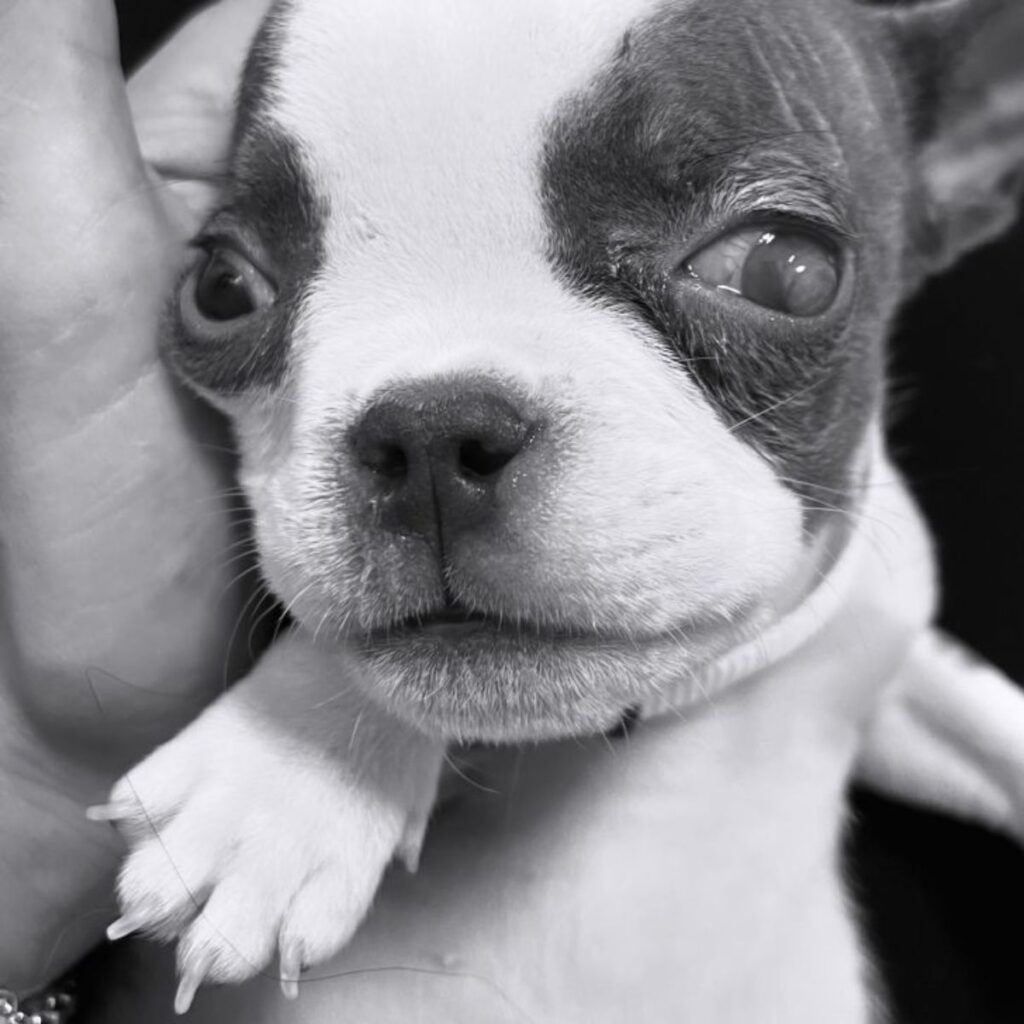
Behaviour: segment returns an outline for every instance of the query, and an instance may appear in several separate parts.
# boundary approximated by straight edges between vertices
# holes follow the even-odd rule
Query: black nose
[[[396,532],[420,535],[443,550],[459,534],[487,524],[498,508],[498,486],[509,466],[523,450],[531,436],[531,428],[518,411],[512,397],[493,387],[449,379],[424,383],[392,393],[374,403],[355,426],[352,437],[356,458],[370,473],[371,500],[380,526]]]

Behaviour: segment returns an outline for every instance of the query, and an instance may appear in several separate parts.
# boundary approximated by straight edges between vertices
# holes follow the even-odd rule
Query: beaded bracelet
[[[41,992],[21,999],[11,990],[0,984],[0,1024],[67,1024],[72,1018],[76,1009],[76,1000],[74,986],[70,981],[63,981]]]

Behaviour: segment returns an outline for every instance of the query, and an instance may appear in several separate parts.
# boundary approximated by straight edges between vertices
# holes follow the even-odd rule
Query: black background
[[[906,309],[893,342],[893,406],[891,438],[897,456],[937,533],[944,584],[943,624],[1017,679],[1024,679],[1024,542],[1022,538],[1024,410],[1024,221],[1009,237],[976,253],[930,286]],[[1022,1024],[1024,1016],[1024,856],[1005,840],[948,820],[910,810],[865,793],[856,793],[849,854],[854,890],[898,1024]],[[118,1],[124,62],[131,67],[184,12],[199,5],[189,0]]]

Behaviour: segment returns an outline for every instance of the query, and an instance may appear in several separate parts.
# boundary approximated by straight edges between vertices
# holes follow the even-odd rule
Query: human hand
[[[103,891],[118,845],[83,818],[83,806],[102,798],[116,774],[194,715],[235,671],[228,642],[245,604],[245,578],[236,555],[229,454],[220,423],[171,383],[157,356],[158,327],[163,306],[226,155],[235,82],[244,52],[267,0],[223,0],[141,70],[128,95],[121,75],[113,4],[107,0],[0,0],[0,564],[0,723],[1,885],[6,920],[17,922],[17,938],[0,929],[0,975],[6,983],[26,983],[61,922]],[[66,942],[54,966],[74,953],[74,940]],[[23,883],[14,895],[7,875]]]
[[[265,2],[230,0],[207,14],[202,32],[193,29],[140,73],[135,91],[136,136],[121,74],[112,4],[93,0],[22,0],[6,6],[0,33],[0,178],[4,200],[0,210],[0,417],[0,512],[5,550],[2,573],[7,669],[1,701],[38,743],[122,763],[173,731],[223,684],[226,641],[239,612],[242,589],[233,585],[230,467],[220,424],[171,383],[157,356],[158,321],[203,206],[203,183],[223,170],[234,83],[245,47]],[[155,167],[142,158],[140,143],[155,154]],[[161,172],[187,179],[170,187]]]

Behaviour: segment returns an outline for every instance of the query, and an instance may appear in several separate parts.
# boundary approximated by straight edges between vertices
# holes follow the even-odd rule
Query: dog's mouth
[[[373,627],[363,634],[365,647],[400,646],[406,643],[435,645],[454,654],[462,647],[475,648],[482,644],[511,645],[517,648],[540,647],[627,647],[637,648],[670,640],[677,642],[682,634],[692,637],[737,629],[748,617],[747,613],[728,623],[712,616],[688,620],[683,628],[650,632],[602,627],[585,627],[575,624],[480,610],[455,602],[427,612],[405,616],[385,625]]]
[[[366,642],[371,645],[419,638],[432,639],[451,644],[474,637],[488,637],[520,640],[567,641],[601,638],[597,634],[579,628],[534,621],[470,608],[456,602],[435,610],[407,616],[385,626],[372,629],[365,634]]]
[[[711,618],[689,621],[685,629],[657,631],[610,630],[603,622],[585,627],[544,617],[527,618],[450,604],[369,628],[361,636],[376,695],[397,714],[418,725],[425,724],[453,737],[505,741],[517,737],[532,739],[603,728],[621,716],[622,710],[693,676],[695,670],[730,647],[745,628],[738,622]]]
[[[486,630],[501,628],[501,623],[495,616],[479,611],[470,609],[456,603],[426,614],[409,616],[383,631],[385,636],[402,636],[414,634],[421,634],[445,639],[456,640]]]

